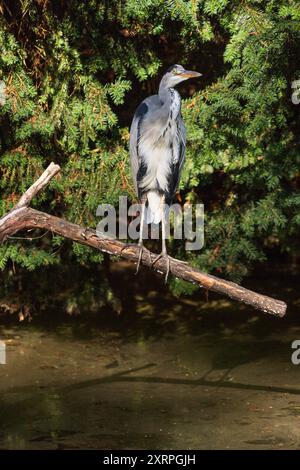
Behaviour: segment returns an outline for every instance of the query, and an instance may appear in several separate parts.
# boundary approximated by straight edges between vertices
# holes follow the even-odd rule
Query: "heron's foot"
[[[162,252],[152,261],[151,266],[152,267],[153,267],[155,263],[161,259],[164,259],[166,262],[166,270],[165,279],[165,283],[167,283],[168,277],[170,270],[170,260],[175,261],[177,261],[173,258],[171,257],[166,253]]]
[[[134,274],[138,274],[142,257],[143,253],[143,252],[147,254],[148,255],[150,264],[152,263],[151,256],[151,252],[146,248],[142,245],[139,244],[138,246],[139,248],[139,254],[137,266],[136,273]]]
[[[169,256],[170,260],[174,261],[174,262],[187,265],[188,263],[186,261],[182,260]]]

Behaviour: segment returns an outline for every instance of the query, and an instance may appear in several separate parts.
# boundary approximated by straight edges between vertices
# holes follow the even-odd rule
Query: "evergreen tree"
[[[127,194],[133,201],[135,197],[130,175],[128,154],[129,126],[135,107],[145,96],[156,92],[161,74],[170,64],[179,63],[204,73],[204,79],[198,84],[186,84],[181,87],[184,118],[188,129],[187,160],[180,187],[182,202],[205,202],[205,248],[198,253],[183,253],[183,245],[172,242],[173,253],[204,269],[236,280],[241,279],[255,262],[267,260],[272,249],[295,255],[299,255],[299,162],[299,105],[293,103],[291,97],[300,78],[300,7],[295,0],[255,0],[239,2],[227,0],[125,0],[99,1],[0,0],[0,79],[6,86],[0,105],[0,213],[6,213],[52,159],[62,166],[62,174],[33,203],[36,207],[84,225],[95,227],[97,205],[105,202],[117,204],[120,194]],[[14,277],[8,275],[12,268],[22,277],[25,271],[58,264],[62,270],[77,263],[85,269],[102,262],[102,255],[79,245],[67,243],[59,237],[46,234],[32,241],[12,240],[0,247],[0,266],[9,284]],[[172,287],[177,293],[191,290],[183,282],[172,280]]]

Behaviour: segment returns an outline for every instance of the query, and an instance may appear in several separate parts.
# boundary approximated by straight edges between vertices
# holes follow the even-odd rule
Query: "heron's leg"
[[[153,266],[159,259],[163,258],[166,260],[167,268],[165,278],[165,282],[167,282],[168,277],[170,270],[170,262],[171,260],[178,263],[187,264],[185,261],[179,260],[168,255],[167,251],[166,242],[166,212],[164,208],[165,201],[165,197],[163,195],[162,197],[162,221],[161,219],[162,227],[162,250],[160,254],[155,258],[151,264]]]
[[[165,196],[162,196],[161,202],[162,208],[162,217],[161,221],[162,225],[162,250],[160,254],[155,258],[151,264],[153,266],[159,259],[163,258],[166,260],[167,268],[165,278],[165,282],[167,282],[168,277],[170,270],[170,258],[168,255],[166,245],[166,212],[164,208],[165,200]]]
[[[162,257],[164,257],[166,259],[167,269],[165,277],[165,283],[167,283],[168,276],[170,271],[170,257],[168,256],[166,244],[166,212],[163,205],[162,211]],[[164,196],[163,199],[163,203],[164,205],[165,200]]]
[[[143,242],[143,232],[145,216],[146,201],[146,197],[142,199],[142,209],[141,214],[140,229],[138,245],[139,249],[139,254],[136,272],[136,274],[138,273],[142,257],[143,251],[144,251],[148,254],[150,262],[151,264],[151,255],[150,251],[146,248],[144,247]]]
[[[147,199],[145,198],[141,199],[142,209],[140,226],[139,239],[138,244],[139,248],[141,246],[146,251],[150,253],[150,251],[143,247],[143,232],[142,234],[144,221],[145,215],[145,207]],[[124,245],[121,249],[120,251],[123,252],[124,250],[132,248],[136,246],[135,243],[124,243]],[[151,253],[150,255],[150,263],[151,261]]]

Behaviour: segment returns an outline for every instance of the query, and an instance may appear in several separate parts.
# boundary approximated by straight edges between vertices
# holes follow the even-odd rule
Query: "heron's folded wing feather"
[[[137,195],[139,191],[139,183],[144,177],[148,170],[149,161],[152,157],[152,151],[155,147],[161,131],[165,126],[168,115],[160,101],[158,95],[152,95],[144,100],[138,107],[134,116],[130,131],[130,149],[131,165],[134,183]]]
[[[186,129],[183,121],[181,115],[177,121],[177,141],[179,145],[179,152],[174,159],[172,163],[171,174],[171,180],[169,186],[169,190],[166,196],[166,203],[170,204],[177,190],[179,185],[182,168],[185,160],[186,138]]]
[[[138,145],[140,140],[141,128],[142,123],[148,111],[148,105],[143,101],[138,107],[134,116],[131,127],[130,132],[130,154],[131,166],[134,184],[136,192],[138,193],[137,176],[142,162],[139,153]]]

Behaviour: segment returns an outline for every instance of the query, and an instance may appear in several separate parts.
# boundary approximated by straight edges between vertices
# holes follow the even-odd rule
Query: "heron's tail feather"
[[[161,221],[163,208],[162,207],[162,199],[160,195],[157,191],[153,190],[151,190],[147,193],[148,203],[146,219],[147,224],[149,224],[153,223],[157,224]]]

